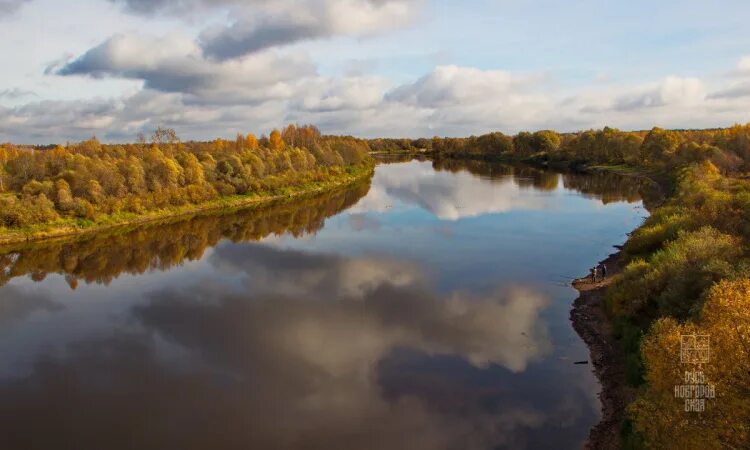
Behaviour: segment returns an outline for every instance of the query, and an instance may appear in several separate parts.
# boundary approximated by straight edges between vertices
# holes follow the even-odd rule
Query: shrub
[[[704,291],[716,281],[732,276],[742,255],[742,248],[738,238],[722,233],[712,227],[705,227],[693,232],[681,232],[678,237],[663,249],[655,253],[648,261],[637,260],[629,264],[614,284],[607,297],[608,308],[615,313],[643,319],[646,323],[660,316],[670,316],[683,319],[695,315],[700,309]]]

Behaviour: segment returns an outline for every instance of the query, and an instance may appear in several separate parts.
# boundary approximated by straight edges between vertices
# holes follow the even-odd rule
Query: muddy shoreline
[[[623,270],[625,264],[623,260],[622,246],[613,246],[617,251],[598,263],[606,265],[608,273],[607,279],[593,283],[589,276],[576,279],[571,284],[580,294],[574,302],[570,314],[572,326],[588,347],[593,370],[602,388],[598,396],[601,403],[601,419],[590,431],[589,436],[584,446],[587,450],[617,450],[621,448],[622,441],[620,435],[627,407],[635,398],[636,390],[627,384],[626,375],[625,352],[615,337],[613,325],[604,308],[604,297],[615,276]],[[664,177],[643,174],[639,172],[623,173],[602,168],[597,170],[611,171],[626,176],[632,176],[648,181],[654,189],[652,195],[643,197],[644,207],[650,212],[664,202],[671,187],[670,181]]]
[[[600,400],[602,417],[599,423],[592,428],[584,448],[589,449],[621,449],[620,432],[625,415],[625,409],[634,397],[635,391],[627,385],[625,371],[625,355],[620,345],[615,338],[612,325],[605,312],[603,303],[605,294],[614,276],[622,270],[621,252],[617,251],[601,262],[607,265],[608,275],[604,280],[594,283],[588,276],[574,280],[573,287],[579,291],[579,296],[574,302],[569,316],[573,327],[589,348],[591,361],[594,372],[601,385],[601,390],[598,396]]]

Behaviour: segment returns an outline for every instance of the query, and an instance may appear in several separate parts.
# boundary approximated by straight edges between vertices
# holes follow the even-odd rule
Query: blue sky
[[[160,125],[174,127],[185,140],[230,137],[239,132],[262,133],[288,122],[315,123],[325,132],[366,136],[402,136],[465,135],[497,130],[513,133],[523,129],[553,128],[568,131],[608,125],[626,129],[665,127],[710,127],[750,121],[750,33],[745,23],[750,16],[750,3],[738,1],[573,1],[296,0],[0,0],[1,51],[7,60],[0,74],[0,141],[43,143],[82,139],[95,135],[106,141],[127,141]]]

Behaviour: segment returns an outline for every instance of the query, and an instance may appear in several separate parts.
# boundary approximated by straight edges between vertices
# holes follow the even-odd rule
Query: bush
[[[0,197],[0,223],[6,227],[18,227],[26,225],[27,222],[24,217],[21,206],[15,196],[5,195]]]
[[[637,317],[647,322],[661,316],[670,316],[684,319],[695,315],[702,305],[702,296],[705,290],[714,283],[730,276],[734,273],[742,255],[742,247],[738,238],[722,233],[712,227],[705,227],[693,232],[681,232],[677,238],[652,256],[648,261],[637,260],[629,264],[607,295],[608,308],[616,314]]]

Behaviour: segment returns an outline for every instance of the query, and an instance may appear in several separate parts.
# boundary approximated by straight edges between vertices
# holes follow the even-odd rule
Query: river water
[[[588,359],[588,350],[570,326],[569,312],[576,293],[568,283],[611,252],[646,216],[635,180],[611,175],[575,175],[481,162],[409,161],[378,164],[373,180],[334,192],[250,210],[197,217],[78,238],[0,248],[0,432],[6,448],[81,449],[403,449],[579,448],[599,418],[598,385],[589,365],[573,364]]]

